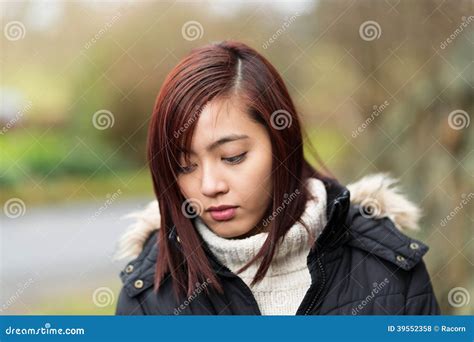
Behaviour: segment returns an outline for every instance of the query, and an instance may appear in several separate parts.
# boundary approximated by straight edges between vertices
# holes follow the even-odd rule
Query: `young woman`
[[[303,156],[303,145],[311,146],[304,136],[296,110],[283,81],[273,66],[255,50],[239,42],[224,42],[195,49],[173,69],[164,81],[153,110],[148,137],[148,160],[157,199],[143,211],[132,215],[137,221],[121,240],[119,257],[133,257],[120,274],[123,284],[115,313],[126,315],[254,315],[393,314],[439,314],[439,309],[422,256],[429,250],[426,245],[403,234],[403,229],[416,229],[420,210],[393,187],[395,180],[386,174],[368,176],[346,187],[332,177],[313,168]]]

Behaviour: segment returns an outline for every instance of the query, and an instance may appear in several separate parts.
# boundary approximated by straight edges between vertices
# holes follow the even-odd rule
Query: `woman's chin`
[[[208,226],[214,233],[220,237],[228,239],[237,239],[242,237],[246,237],[246,236],[249,231],[247,230],[242,230],[242,226],[238,224],[234,224],[234,222],[220,222],[218,223],[213,223],[212,225],[208,225]]]
[[[230,228],[221,227],[217,229],[212,229],[214,233],[220,237],[228,239],[237,238],[240,236],[245,234],[247,232],[242,232],[242,231]]]

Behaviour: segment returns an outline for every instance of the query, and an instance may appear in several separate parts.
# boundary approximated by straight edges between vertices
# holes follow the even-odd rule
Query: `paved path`
[[[9,302],[7,306],[17,306],[21,300],[28,307],[28,301],[35,297],[52,295],[57,291],[64,291],[89,288],[93,289],[102,286],[119,287],[118,273],[126,261],[117,262],[111,259],[116,247],[117,240],[132,221],[128,219],[121,219],[123,215],[139,208],[143,208],[151,199],[136,199],[124,200],[118,199],[104,210],[99,210],[105,203],[82,203],[31,208],[26,207],[25,215],[17,218],[7,218],[2,211],[0,218],[0,308]],[[14,304],[11,297],[15,297]],[[107,281],[111,284],[103,284]]]

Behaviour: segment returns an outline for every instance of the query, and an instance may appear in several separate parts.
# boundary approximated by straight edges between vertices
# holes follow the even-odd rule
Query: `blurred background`
[[[470,122],[474,107],[473,76],[474,10],[472,1],[423,0],[250,2],[233,0],[205,2],[161,2],[143,1],[117,2],[65,1],[1,2],[0,198],[2,207],[0,214],[0,314],[113,314],[121,283],[117,275],[127,261],[114,261],[112,257],[119,237],[131,222],[121,218],[129,212],[144,207],[154,196],[145,158],[147,125],[156,95],[165,76],[176,63],[194,47],[227,39],[240,40],[254,47],[270,60],[281,73],[296,104],[310,138],[325,163],[344,185],[370,173],[387,172],[398,178],[406,195],[423,208],[422,229],[411,236],[422,240],[431,247],[425,258],[443,314],[473,314],[474,266],[473,232],[474,222],[474,124]]]

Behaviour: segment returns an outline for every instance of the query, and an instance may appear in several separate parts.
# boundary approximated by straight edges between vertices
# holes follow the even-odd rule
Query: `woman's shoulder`
[[[346,221],[346,225],[349,232],[345,245],[346,255],[351,264],[347,270],[358,284],[363,284],[363,288],[369,288],[374,284],[382,282],[391,283],[378,296],[392,296],[396,294],[403,294],[408,313],[411,308],[422,308],[415,312],[440,313],[432,286],[430,276],[423,258],[429,249],[428,245],[411,236],[420,232],[419,222],[421,215],[421,209],[404,194],[400,187],[396,186],[397,180],[385,174],[379,174],[364,178],[356,183],[347,186],[351,193],[351,201]]]
[[[126,215],[124,218],[132,219],[133,223],[129,226],[126,232],[120,237],[115,258],[119,260],[125,259],[129,260],[120,272],[120,276],[123,286],[121,293],[122,300],[132,301],[141,293],[151,288],[154,283],[155,268],[158,251],[157,238],[161,218],[157,201],[155,200],[149,203],[143,209],[134,211]],[[137,307],[137,312],[141,311]]]
[[[387,297],[386,301],[393,302],[396,296],[402,296],[404,302],[402,308],[406,314],[439,314],[439,307],[433,291],[430,276],[423,258],[429,249],[427,244],[411,236],[418,235],[421,231],[419,221],[421,217],[421,209],[406,196],[397,184],[398,180],[393,178],[386,174],[377,174],[365,177],[357,182],[347,186],[350,192],[350,204],[345,224],[349,234],[344,246],[346,260],[350,260],[345,273],[350,274],[355,283],[364,289],[371,288],[376,284],[379,297]],[[384,285],[383,290],[379,287],[380,283]]]
[[[350,237],[346,243],[350,246],[362,250],[394,264],[403,269],[408,270],[414,267],[428,251],[429,247],[421,241],[410,236],[420,232],[419,221],[421,217],[421,209],[405,195],[397,184],[398,180],[385,173],[381,173],[364,177],[358,181],[347,186],[350,192],[350,207],[346,221]]]
[[[148,290],[153,288],[155,275],[156,261],[158,252],[157,239],[157,230],[152,230],[144,241],[141,249],[138,255],[130,260],[120,272],[120,278],[123,285],[120,297],[125,298],[131,302],[139,297],[140,294]]]

